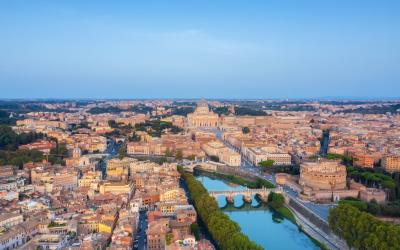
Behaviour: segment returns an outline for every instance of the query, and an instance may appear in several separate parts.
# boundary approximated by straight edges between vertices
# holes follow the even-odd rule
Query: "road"
[[[103,160],[101,163],[101,172],[102,170],[103,179],[105,179],[106,175],[106,166],[107,160],[111,159],[117,155],[118,153],[119,146],[118,144],[113,141],[115,140],[110,140],[108,143],[107,148],[105,152],[107,155]]]
[[[147,222],[147,211],[140,211],[139,217],[138,232],[135,234],[134,239],[134,245],[133,249],[143,250],[147,249],[147,240],[146,236]]]

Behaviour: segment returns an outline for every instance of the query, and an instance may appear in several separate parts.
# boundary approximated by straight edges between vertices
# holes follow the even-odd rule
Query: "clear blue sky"
[[[36,1],[2,0],[0,4],[0,98],[190,98],[195,97],[218,98],[294,98],[349,97],[363,98],[400,97],[400,0],[308,0],[278,1],[220,0],[176,1],[172,0],[120,1]]]

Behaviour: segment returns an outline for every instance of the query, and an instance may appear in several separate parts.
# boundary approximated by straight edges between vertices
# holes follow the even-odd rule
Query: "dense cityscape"
[[[260,241],[243,221],[235,221],[234,214],[244,210],[249,218],[259,211],[269,211],[268,216],[277,225],[287,223],[299,229],[290,236],[303,239],[297,249],[396,249],[399,245],[400,219],[400,153],[399,148],[400,126],[400,103],[395,101],[327,101],[213,100],[4,100],[0,102],[0,203],[0,249],[267,249],[271,243]],[[278,238],[279,231],[263,232]],[[225,188],[209,186],[216,181]],[[280,243],[287,249],[291,246]],[[268,221],[257,221],[262,225]]]
[[[371,250],[400,250],[400,0],[358,0],[332,1],[296,0],[203,0],[199,1],[165,0],[138,1],[120,0],[37,0],[33,1],[1,0],[0,5],[0,250]]]

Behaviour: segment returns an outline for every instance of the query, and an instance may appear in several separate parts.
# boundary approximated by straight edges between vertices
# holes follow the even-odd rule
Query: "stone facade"
[[[212,156],[217,156],[219,159],[219,161],[230,166],[240,166],[241,164],[241,155],[238,153],[230,149],[220,142],[218,141],[212,141],[202,145],[202,148],[207,155]]]
[[[399,172],[400,170],[400,156],[396,155],[389,155],[382,158],[382,165],[385,170],[389,172]]]
[[[191,113],[187,115],[188,125],[190,127],[217,127],[219,124],[219,116],[213,112],[209,110],[208,104],[203,100],[199,102],[197,107],[193,114]]]
[[[319,161],[317,162],[308,162],[301,164],[299,184],[302,186],[306,186],[314,190],[338,190],[346,188],[346,168],[337,161]]]
[[[249,161],[255,165],[258,165],[259,162],[268,160],[272,160],[274,161],[274,165],[290,165],[291,163],[291,155],[287,153],[275,151],[268,150],[267,147],[247,147],[243,146],[242,148],[242,152],[243,154]]]

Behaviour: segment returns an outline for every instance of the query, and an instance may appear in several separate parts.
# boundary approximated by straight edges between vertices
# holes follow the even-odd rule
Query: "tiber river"
[[[299,231],[298,227],[289,221],[281,217],[269,209],[264,205],[260,205],[253,196],[251,207],[249,204],[244,205],[243,198],[242,196],[236,196],[234,202],[234,207],[231,205],[227,206],[227,203],[224,197],[218,197],[218,204],[229,217],[240,225],[242,232],[248,236],[249,238],[265,248],[269,250],[292,250],[315,249],[319,249],[307,235]],[[245,188],[243,186],[239,186],[228,182],[202,175],[197,175],[196,178],[201,181],[205,188],[209,191],[240,190]]]

